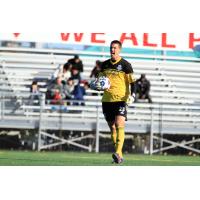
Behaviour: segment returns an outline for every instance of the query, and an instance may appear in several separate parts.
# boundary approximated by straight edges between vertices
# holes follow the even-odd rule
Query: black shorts
[[[102,105],[103,113],[105,117],[106,121],[114,121],[116,116],[124,116],[127,122],[127,106],[126,102],[122,101],[120,102],[103,102]]]

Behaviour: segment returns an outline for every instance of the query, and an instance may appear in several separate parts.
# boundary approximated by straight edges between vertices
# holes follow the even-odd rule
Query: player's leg
[[[109,127],[111,132],[111,139],[114,145],[114,149],[116,150],[117,136],[117,132],[115,124],[115,121],[107,121]]]
[[[125,136],[124,127],[125,129],[125,122],[127,118],[127,112],[126,103],[124,102],[117,102],[116,107],[115,123],[117,134],[116,152],[117,153],[113,154],[113,158],[117,164],[123,162],[123,156],[122,152]]]
[[[127,119],[123,116],[119,115],[117,117],[116,115],[115,122],[116,129],[117,135],[116,151],[116,152],[122,159],[123,157],[122,151],[125,137],[125,130],[124,132],[125,124],[125,119]]]
[[[102,103],[103,114],[104,114],[105,119],[107,122],[111,132],[111,138],[114,145],[114,149],[116,149],[116,145],[117,135],[115,124],[115,112],[114,114],[113,110],[114,112],[113,105],[112,103]]]

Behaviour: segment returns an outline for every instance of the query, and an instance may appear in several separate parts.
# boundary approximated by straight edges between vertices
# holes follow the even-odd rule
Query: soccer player
[[[101,67],[101,71],[97,77],[107,77],[110,82],[110,87],[107,88],[103,88],[104,92],[102,99],[102,105],[103,113],[110,129],[111,133],[111,138],[114,145],[115,151],[112,156],[114,162],[119,164],[123,162],[123,157],[122,150],[124,142],[125,135],[124,130],[125,126],[125,122],[127,119],[127,104],[130,99],[130,96],[133,95],[134,97],[134,83],[135,81],[133,71],[131,64],[124,59],[120,56],[120,52],[122,48],[121,42],[117,40],[113,40],[110,45],[110,52],[111,58],[103,62]],[[102,85],[96,84],[96,89],[101,90]]]

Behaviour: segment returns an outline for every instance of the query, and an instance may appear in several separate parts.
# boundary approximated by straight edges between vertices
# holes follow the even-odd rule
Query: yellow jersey
[[[130,84],[134,82],[135,82],[135,80],[132,66],[129,62],[122,58],[114,62],[110,59],[107,60],[102,63],[101,71],[98,76],[106,76],[110,81],[110,85],[111,85],[109,89],[105,90],[102,98],[102,102],[115,102],[124,101],[126,102],[130,94]]]

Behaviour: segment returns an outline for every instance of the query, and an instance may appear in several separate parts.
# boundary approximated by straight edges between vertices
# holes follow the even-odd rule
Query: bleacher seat
[[[166,127],[171,124],[178,126],[185,123],[195,133],[199,130],[200,122],[200,109],[192,109],[196,104],[200,104],[200,76],[199,59],[193,58],[184,58],[182,61],[180,57],[174,57],[169,60],[169,57],[159,56],[152,56],[153,60],[146,60],[142,58],[150,58],[150,55],[131,55],[124,54],[123,56],[127,56],[133,67],[136,78],[139,78],[141,73],[145,73],[151,84],[151,94],[154,108],[155,122],[160,121],[161,110],[160,105],[164,105],[162,108],[162,121],[166,123]],[[26,50],[15,49],[15,51],[7,49],[4,52],[1,48],[0,55],[0,91],[5,93],[22,95],[28,97],[29,95],[29,89],[33,80],[37,79],[42,92],[45,93],[46,89],[45,87],[48,81],[59,67],[75,54],[79,53],[84,65],[84,72],[81,74],[83,79],[90,81],[89,75],[97,59],[102,60],[103,61],[108,54],[91,52],[56,51],[50,50],[37,50],[37,49],[25,51]],[[73,118],[79,121],[83,120],[89,122],[91,121],[96,122],[96,106],[101,105],[101,92],[97,92],[97,96],[91,95],[95,92],[88,89],[85,98],[85,107],[78,107],[77,109],[81,110],[81,113],[63,113],[63,117],[67,117],[62,121],[70,121],[66,124],[65,129],[72,121]],[[129,118],[132,124],[134,125],[129,131],[135,132],[135,131],[144,132],[149,131],[149,125],[136,126],[136,122],[142,124],[149,123],[151,119],[151,105],[147,103],[132,104],[129,110]],[[48,120],[48,116],[55,117],[59,114],[48,112],[45,115]],[[29,116],[36,117],[38,120],[39,113],[29,112]],[[100,126],[100,130],[108,130],[105,124]],[[170,129],[165,129],[162,131],[166,133],[171,131]],[[186,109],[189,104],[191,108]],[[103,121],[103,114],[100,115]],[[72,110],[76,108],[68,107]],[[28,114],[23,108],[24,113]],[[138,57],[134,60],[134,56]],[[182,106],[180,110],[178,106]],[[156,130],[160,130],[158,126]]]

